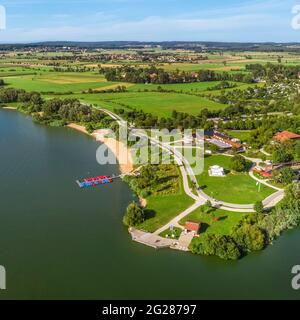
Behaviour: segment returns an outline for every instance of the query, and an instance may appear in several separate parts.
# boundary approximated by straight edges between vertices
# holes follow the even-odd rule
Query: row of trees
[[[251,74],[235,73],[228,73],[226,72],[220,73],[209,70],[202,70],[195,72],[189,72],[181,71],[177,70],[172,72],[166,71],[162,68],[158,68],[154,66],[151,66],[147,68],[141,68],[130,66],[120,66],[122,67],[108,68],[103,68],[99,70],[105,77],[109,81],[118,81],[136,83],[168,84],[177,83],[189,83],[193,82],[216,81],[236,81],[240,82],[253,83],[253,78]]]
[[[44,124],[61,126],[71,122],[81,123],[85,125],[89,131],[93,131],[95,129],[103,127],[112,127],[111,124],[112,120],[103,112],[95,109],[90,106],[82,104],[78,99],[57,99],[44,100],[40,94],[36,92],[24,92],[26,91],[10,88],[8,88],[0,91],[0,103],[6,103],[21,102],[19,109],[24,112],[32,115],[36,121]]]
[[[284,80],[285,79],[298,79],[298,76],[300,71],[300,67],[299,65],[295,66],[289,66],[281,64],[276,64],[268,63],[264,65],[260,64],[252,64],[246,65],[246,70],[252,72],[253,76],[256,78],[263,78],[270,81],[275,81],[275,82]]]

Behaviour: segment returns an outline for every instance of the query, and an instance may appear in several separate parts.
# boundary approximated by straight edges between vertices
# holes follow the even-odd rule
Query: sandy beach
[[[132,156],[129,150],[124,143],[121,142],[113,138],[108,138],[104,136],[108,135],[106,130],[97,130],[95,131],[91,134],[87,131],[85,127],[74,123],[72,123],[67,125],[67,127],[92,136],[98,141],[99,141],[105,144],[112,152],[115,156],[119,164],[119,167],[122,174],[126,174],[132,172],[134,169],[133,163]]]
[[[3,109],[12,110],[17,110],[17,108],[15,107],[3,107]]]
[[[67,127],[81,132],[86,134],[90,135],[90,134],[86,129],[85,127],[74,123],[71,123],[67,125]]]
[[[124,143],[117,140],[113,138],[107,138],[106,136],[108,131],[104,130],[95,130],[92,135],[96,140],[101,142],[105,144],[112,152],[115,156],[118,161],[121,173],[124,174],[132,172],[134,169],[132,157],[130,151]]]

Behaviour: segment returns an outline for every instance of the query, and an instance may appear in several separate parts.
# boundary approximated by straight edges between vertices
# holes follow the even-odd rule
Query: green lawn
[[[240,204],[251,204],[263,200],[276,191],[266,186],[262,185],[259,193],[256,185],[256,181],[251,178],[247,173],[229,173],[224,177],[210,177],[208,173],[209,167],[215,165],[222,166],[225,170],[229,170],[230,157],[219,155],[205,157],[204,168],[204,172],[200,175],[197,176],[198,183],[202,188],[205,193],[214,198],[226,202]]]
[[[144,223],[139,226],[139,229],[144,230],[149,232],[153,232],[166,224],[175,217],[193,204],[195,201],[185,194],[182,183],[182,177],[180,173],[178,168],[175,167],[179,178],[173,178],[171,193],[169,194],[170,190],[165,191],[163,190],[156,193],[147,198],[147,204],[146,211],[147,219]]]
[[[202,226],[200,233],[207,233],[214,234],[229,235],[233,227],[237,225],[240,220],[248,214],[235,212],[226,211],[218,209],[211,209],[211,211],[207,213],[202,212],[202,208],[200,207],[189,215],[180,221],[180,225],[184,226],[187,221],[200,222]],[[214,218],[219,218],[219,221],[215,221]]]
[[[178,240],[183,230],[180,228],[173,228],[172,232],[170,229],[166,230],[159,235],[164,238],[176,239]]]
[[[251,130],[227,130],[226,132],[230,137],[239,139],[243,142],[248,142],[246,141],[250,138]]]

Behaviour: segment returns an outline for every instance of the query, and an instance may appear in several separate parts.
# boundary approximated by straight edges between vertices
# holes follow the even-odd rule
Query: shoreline
[[[107,131],[103,129],[97,130],[90,134],[84,126],[73,123],[69,123],[67,127],[88,135],[92,137],[96,140],[106,145],[111,151],[114,155],[118,163],[117,163],[122,174],[128,174],[134,170],[133,160],[130,151],[124,143],[113,138],[109,138],[105,137],[107,133]]]
[[[2,109],[11,110],[17,110],[17,108],[15,107],[2,107]]]

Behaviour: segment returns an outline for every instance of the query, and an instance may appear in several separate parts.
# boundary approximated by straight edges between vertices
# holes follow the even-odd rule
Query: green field
[[[203,212],[201,207],[200,207],[189,215],[180,221],[180,225],[184,226],[187,221],[189,221],[201,223],[202,227],[201,228],[200,234],[205,232],[206,233],[214,234],[229,235],[231,232],[232,228],[236,226],[246,215],[245,213],[231,212],[218,209],[212,209],[208,212]],[[219,218],[219,221],[215,221],[214,218]]]
[[[166,224],[175,217],[193,204],[195,201],[185,194],[182,183],[182,179],[181,174],[172,186],[176,191],[169,194],[163,194],[160,192],[147,198],[147,205],[145,211],[146,215],[148,216],[146,221],[140,225],[139,224],[139,229],[149,232],[153,232]],[[175,167],[177,171],[179,175],[179,170]]]
[[[115,83],[108,82],[102,77],[99,75],[82,74],[80,73],[69,74],[65,73],[60,74],[48,72],[44,72],[37,75],[31,75],[4,77],[3,78],[8,86],[23,89],[28,91],[47,92],[55,92],[59,93],[68,92],[80,93],[84,90],[93,89],[99,89],[113,85]]]
[[[212,110],[224,109],[226,106],[201,97],[191,95],[175,93],[144,92],[143,92],[125,92],[127,93],[97,94],[89,94],[76,96],[86,102],[101,106],[102,105],[110,109],[118,108],[131,109],[135,108],[143,111],[147,113],[151,113],[160,117],[170,117],[173,110],[177,110],[179,112],[184,112],[197,115],[205,108]]]
[[[262,185],[259,193],[256,185],[256,181],[251,178],[247,173],[229,173],[224,177],[210,177],[208,173],[209,167],[215,165],[222,166],[225,170],[229,170],[230,157],[219,155],[209,156],[205,157],[204,172],[197,177],[198,182],[204,192],[210,196],[218,200],[230,203],[243,204],[252,204],[258,201],[261,201],[276,191],[266,186]]]

